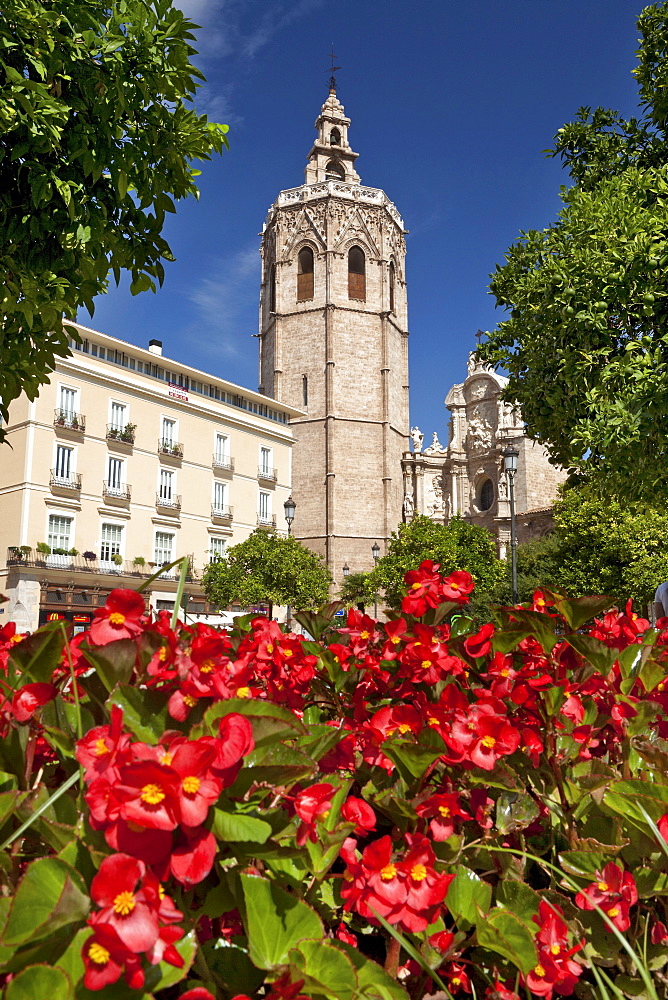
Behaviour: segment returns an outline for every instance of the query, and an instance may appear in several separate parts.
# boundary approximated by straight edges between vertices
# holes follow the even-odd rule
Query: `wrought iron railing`
[[[156,494],[156,506],[163,508],[172,509],[177,511],[181,511],[181,502],[182,498],[181,495],[172,495],[168,497],[163,496],[158,491]]]
[[[105,498],[126,501],[130,501],[131,497],[131,491],[132,487],[128,484],[122,483],[114,483],[107,481],[103,481],[103,495]]]
[[[54,426],[70,430],[78,431],[82,433],[85,432],[86,419],[84,415],[67,410],[56,408],[54,411]]]
[[[158,454],[165,456],[169,456],[177,458],[183,458],[183,443],[172,441],[168,439],[159,439],[158,446]]]
[[[50,475],[50,487],[75,492],[81,492],[81,473],[70,473],[66,475],[58,474],[56,470],[52,469]]]
[[[213,454],[212,464],[213,468],[222,469],[232,471],[234,471],[235,466],[234,459],[229,457]]]
[[[220,519],[231,520],[233,516],[233,507],[225,505],[217,505],[213,504],[211,507],[211,515],[212,519]]]

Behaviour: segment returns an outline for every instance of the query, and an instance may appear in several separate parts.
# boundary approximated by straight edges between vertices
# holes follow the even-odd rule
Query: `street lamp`
[[[372,554],[374,561],[374,565],[377,565],[380,553],[380,548],[377,542],[374,542],[372,549]],[[377,594],[374,594],[374,618],[376,621],[378,616],[377,605]]]
[[[288,536],[291,536],[291,527],[295,514],[296,504],[291,495],[284,503],[284,513],[288,528]]]
[[[507,476],[509,484],[510,509],[511,517],[511,563],[512,585],[512,600],[515,606],[518,602],[517,567],[517,544],[515,522],[515,506],[514,483],[519,454],[519,450],[510,443],[502,452],[505,472]]]
[[[350,570],[349,566],[345,563],[342,569],[344,578],[346,578],[349,576]]]

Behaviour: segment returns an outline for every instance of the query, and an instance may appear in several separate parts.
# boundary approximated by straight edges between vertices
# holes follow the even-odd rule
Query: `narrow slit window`
[[[395,267],[393,262],[391,260],[389,267],[389,308],[391,312],[395,312]]]
[[[299,251],[298,258],[297,291],[297,301],[301,301],[312,299],[314,294],[314,257],[312,249],[308,247],[304,247]]]
[[[349,251],[348,258],[348,290],[349,298],[364,301],[366,297],[365,264],[365,255],[361,248],[357,246],[353,246]]]
[[[302,388],[303,406],[306,407],[308,406],[308,376],[304,374],[302,377]]]

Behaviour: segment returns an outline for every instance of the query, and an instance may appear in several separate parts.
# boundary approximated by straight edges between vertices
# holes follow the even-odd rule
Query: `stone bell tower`
[[[403,495],[401,459],[408,446],[408,339],[404,225],[398,211],[382,190],[361,185],[348,135],[350,121],[337,97],[333,77],[329,94],[316,121],[317,137],[311,149],[302,186],[281,191],[268,213],[262,237],[262,276],[260,314],[260,392],[305,410],[303,418],[293,421],[296,442],[293,454],[293,496],[298,506],[292,532],[313,550],[323,555],[337,584],[342,581],[344,563],[355,573],[373,568],[372,547],[376,541],[384,554],[388,537],[401,520]]]

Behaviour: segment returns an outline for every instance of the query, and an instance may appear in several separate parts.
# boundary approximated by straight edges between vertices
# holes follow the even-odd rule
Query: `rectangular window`
[[[214,482],[214,494],[213,505],[215,510],[219,511],[223,511],[226,505],[226,484],[224,483]]]
[[[76,411],[76,391],[73,389],[62,387],[60,389],[60,410],[66,417],[71,418]]]
[[[176,421],[166,418],[162,418],[162,427],[161,440],[164,447],[172,447],[175,442],[175,431]]]
[[[173,472],[164,469],[160,470],[159,493],[160,499],[170,501],[173,499]]]
[[[229,437],[223,434],[217,433],[215,439],[215,460],[223,464],[229,462]]]
[[[100,560],[104,562],[113,562],[113,556],[121,553],[122,541],[122,526],[104,523],[103,522],[101,532]]]
[[[271,449],[265,447],[261,447],[260,452],[260,466],[261,472],[265,475],[269,475],[271,470],[271,457],[272,453]]]
[[[119,431],[123,430],[127,424],[126,409],[127,409],[125,405],[117,402],[111,402],[111,429]]]
[[[72,518],[59,515],[50,515],[48,525],[48,544],[52,550],[57,548],[69,551],[71,547],[71,534]]]
[[[155,560],[156,564],[160,565],[171,562],[173,558],[172,553],[173,549],[174,535],[170,533],[162,532],[156,532],[155,541]]]
[[[73,448],[58,445],[56,451],[55,475],[57,479],[69,483],[73,469]]]
[[[270,502],[271,498],[269,493],[261,492],[259,494],[259,516],[262,521],[268,521],[270,518]]]
[[[211,537],[210,540],[209,557],[209,561],[213,563],[218,562],[224,559],[226,547],[226,539]]]
[[[107,482],[108,489],[111,491],[120,491],[123,483],[123,460],[110,456],[108,459]]]

